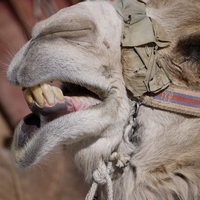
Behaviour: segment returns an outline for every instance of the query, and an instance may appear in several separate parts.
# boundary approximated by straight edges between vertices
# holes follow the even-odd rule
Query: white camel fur
[[[125,70],[121,62],[121,48],[122,20],[112,5],[105,1],[86,1],[60,11],[49,18],[36,24],[33,30],[32,38],[16,55],[10,65],[7,73],[7,77],[10,83],[23,87],[25,97],[33,113],[19,123],[15,131],[12,148],[16,164],[21,167],[27,167],[37,163],[56,146],[61,143],[65,144],[67,149],[72,155],[79,169],[83,172],[85,179],[90,185],[93,181],[93,173],[97,168],[100,160],[106,164],[110,162],[113,152],[117,155],[122,155],[123,166],[116,166],[116,160],[112,161],[112,168],[110,176],[112,181],[114,200],[200,200],[200,118],[189,115],[154,108],[141,104],[134,123],[133,141],[129,141],[130,131],[130,122],[132,118],[133,107],[135,98],[133,94],[127,91],[127,86]],[[171,80],[171,84],[200,91],[200,68],[199,64],[200,58],[199,50],[200,38],[199,26],[200,18],[199,12],[200,4],[199,0],[145,0],[146,14],[160,24],[168,35],[170,42],[169,46],[158,50],[158,58],[164,67]],[[56,80],[63,82],[63,96],[61,90],[45,83]],[[98,187],[98,200],[107,198],[104,185]],[[75,91],[77,87],[82,90],[80,95]]]

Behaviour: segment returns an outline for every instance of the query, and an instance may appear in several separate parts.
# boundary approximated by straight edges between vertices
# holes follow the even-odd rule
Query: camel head
[[[114,200],[157,199],[161,200],[172,199],[199,199],[200,189],[200,162],[199,158],[200,146],[200,117],[200,82],[199,25],[200,19],[199,15],[200,3],[196,0],[122,0],[116,0],[111,2],[103,1],[87,1],[61,10],[49,18],[36,24],[33,30],[32,37],[16,55],[10,65],[7,73],[7,77],[10,83],[22,87],[25,98],[32,113],[21,120],[15,131],[12,147],[15,162],[21,167],[28,167],[39,162],[44,155],[53,150],[55,146],[61,143],[65,144],[67,149],[73,156],[78,166],[84,173],[87,180],[92,181],[92,175],[100,160],[108,163],[113,152],[128,158],[129,163],[124,163],[122,170],[118,165],[114,166],[113,172]],[[62,83],[60,88],[50,85],[54,80]],[[134,111],[134,102],[138,102],[139,110]],[[190,99],[180,104],[179,99]],[[184,105],[189,102],[189,106]]]
[[[107,157],[118,144],[122,137],[124,127],[127,122],[129,114],[129,104],[125,89],[122,73],[120,41],[121,33],[121,22],[114,8],[108,2],[84,2],[69,8],[66,8],[49,18],[37,24],[33,30],[32,38],[17,54],[10,65],[7,75],[9,81],[13,84],[23,87],[25,97],[33,113],[23,119],[16,128],[13,145],[14,156],[17,164],[22,167],[26,167],[38,162],[40,158],[48,152],[59,143],[65,143],[71,151],[77,151],[73,154],[78,154],[88,148],[95,150],[97,148],[97,154],[91,155],[88,154],[88,159],[99,159],[102,155],[101,151],[104,151],[103,156]],[[62,90],[56,87],[48,85],[52,81],[58,81],[62,82]],[[112,138],[112,142],[105,142],[107,137]]]

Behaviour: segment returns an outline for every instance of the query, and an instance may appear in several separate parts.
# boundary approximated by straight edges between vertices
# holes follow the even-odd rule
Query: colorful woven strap
[[[143,100],[142,101],[145,105],[166,110],[173,112],[190,115],[198,117],[200,117],[200,91],[188,89],[189,88],[184,88],[172,85],[163,91],[156,94],[148,94],[143,96]]]

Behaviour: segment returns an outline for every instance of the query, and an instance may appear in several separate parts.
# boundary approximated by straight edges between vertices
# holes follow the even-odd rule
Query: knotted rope
[[[112,166],[112,163],[110,162],[109,161],[107,167],[106,165],[101,159],[100,161],[97,170],[94,171],[93,176],[93,182],[91,187],[85,199],[86,200],[93,200],[95,196],[95,194],[99,185],[105,185],[106,183],[107,195],[107,200],[113,200],[113,188],[112,181],[110,175],[111,170]]]

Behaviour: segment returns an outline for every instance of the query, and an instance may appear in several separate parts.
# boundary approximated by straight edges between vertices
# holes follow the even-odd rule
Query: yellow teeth
[[[23,92],[25,99],[29,105],[32,105],[33,101],[33,97],[30,89],[28,88],[23,91]]]
[[[24,96],[26,100],[29,105],[32,105],[34,101],[38,103],[39,106],[44,106],[46,100],[47,103],[52,106],[53,105],[55,104],[55,98],[59,100],[60,101],[64,101],[64,97],[62,91],[58,88],[57,87],[46,84],[41,84],[30,88],[26,88],[24,91]]]
[[[57,88],[59,87],[52,86],[52,88],[55,98],[56,98],[60,101],[64,101],[64,97],[62,92],[61,89]]]
[[[49,105],[54,105],[55,97],[54,99],[54,94],[51,86],[47,84],[43,84],[39,87],[42,89],[42,93],[44,97],[47,101]]]

